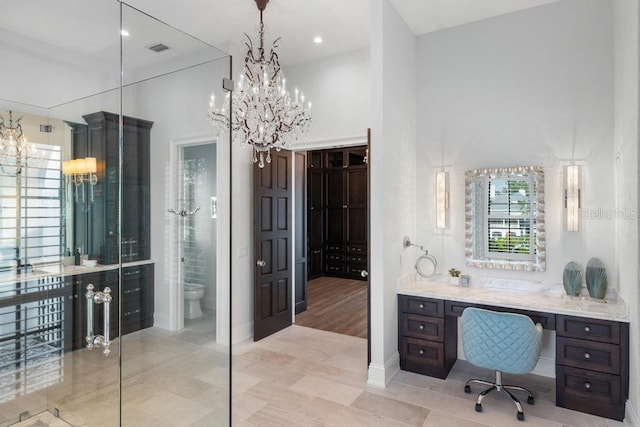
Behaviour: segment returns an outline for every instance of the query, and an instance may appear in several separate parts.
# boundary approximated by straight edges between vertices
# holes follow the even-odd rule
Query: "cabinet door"
[[[340,169],[339,171],[326,171],[326,178],[326,242],[344,242],[346,238],[346,225],[345,221],[346,213],[346,203],[344,187],[345,187],[345,173]]]
[[[366,169],[358,169],[354,170],[350,169],[347,173],[347,213],[348,217],[347,222],[347,235],[346,237],[349,242],[354,241],[367,241],[367,176]]]
[[[324,172],[315,170],[308,170],[308,242],[310,250],[314,248],[322,247],[324,231]]]

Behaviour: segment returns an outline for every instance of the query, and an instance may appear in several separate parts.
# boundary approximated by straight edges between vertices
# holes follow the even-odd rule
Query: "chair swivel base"
[[[465,393],[471,393],[470,383],[475,383],[489,386],[489,388],[479,393],[476,401],[475,410],[478,412],[482,412],[482,399],[488,394],[493,391],[503,392],[509,396],[517,407],[517,419],[520,421],[524,421],[524,414],[522,406],[520,402],[509,390],[514,390],[523,391],[528,394],[527,401],[528,404],[533,405],[535,401],[531,391],[523,387],[511,385],[506,385],[502,384],[502,372],[496,371],[496,382],[491,382],[478,379],[473,379],[466,381],[464,389]]]

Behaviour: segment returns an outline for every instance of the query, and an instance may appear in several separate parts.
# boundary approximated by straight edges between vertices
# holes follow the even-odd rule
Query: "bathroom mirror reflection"
[[[466,172],[465,253],[467,265],[475,267],[530,271],[545,271],[545,264],[544,175],[542,167],[528,166],[470,170]]]
[[[56,120],[40,115],[11,110],[1,110],[0,115],[0,131],[2,135],[0,142],[0,208],[2,212],[2,235],[0,239],[0,272],[29,273],[40,267],[58,263],[73,244],[72,237],[69,233],[72,208],[71,201],[67,196],[63,177],[61,173],[62,163],[69,148],[69,134],[67,126],[60,120]]]

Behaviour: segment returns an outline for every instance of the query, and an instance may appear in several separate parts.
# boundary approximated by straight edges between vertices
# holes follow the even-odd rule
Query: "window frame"
[[[545,271],[546,267],[544,208],[544,173],[542,167],[536,166],[484,169],[468,170],[465,174],[466,201],[465,208],[465,252],[466,264],[473,267],[531,271]],[[530,211],[527,217],[530,223],[529,253],[499,252],[489,250],[490,230],[489,220],[498,218],[515,219],[516,215],[500,214],[489,215],[490,184],[498,180],[507,182],[522,181],[529,183],[530,193],[528,198],[530,206]]]

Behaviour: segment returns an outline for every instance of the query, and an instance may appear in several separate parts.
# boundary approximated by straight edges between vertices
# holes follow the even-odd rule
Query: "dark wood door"
[[[308,261],[307,250],[307,243],[305,237],[305,232],[307,228],[306,219],[307,200],[306,195],[306,172],[307,168],[306,153],[295,153],[295,183],[294,187],[295,195],[295,208],[294,210],[295,218],[295,310],[296,314],[306,311],[307,307],[307,265]]]
[[[272,152],[272,161],[265,164],[262,169],[254,165],[254,252],[255,256],[254,303],[254,341],[260,340],[292,324],[292,270],[291,266],[292,246],[292,213],[291,152],[283,150],[279,152]]]

